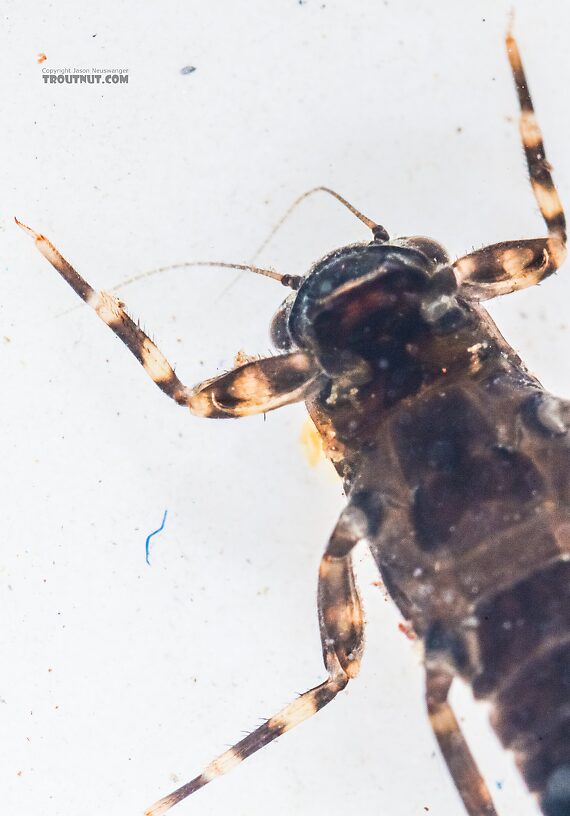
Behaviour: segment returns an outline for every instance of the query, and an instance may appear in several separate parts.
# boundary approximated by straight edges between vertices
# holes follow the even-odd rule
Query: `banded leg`
[[[506,38],[507,52],[518,97],[520,108],[519,128],[526,158],[531,186],[548,231],[548,238],[504,242],[487,247],[459,259],[453,266],[460,284],[468,297],[479,300],[484,300],[536,284],[557,270],[564,260],[566,253],[566,223],[563,208],[551,174],[551,167],[546,158],[542,135],[536,118],[517,43],[509,29]]]
[[[426,671],[426,700],[430,722],[447,766],[469,816],[497,816],[489,791],[478,769],[448,700],[448,694],[453,675],[443,670],[434,669],[428,667]]]
[[[358,675],[364,643],[364,621],[361,603],[354,576],[352,565],[352,551],[355,545],[369,535],[370,526],[366,512],[359,502],[357,493],[355,499],[351,499],[339,518],[321,562],[319,570],[318,601],[319,624],[323,651],[323,661],[331,674],[338,663],[348,678],[352,679]]]
[[[528,168],[531,185],[542,216],[546,224],[549,235],[559,236],[562,241],[566,242],[566,223],[562,205],[551,175],[551,167],[546,157],[542,134],[537,121],[526,77],[524,71],[517,43],[510,30],[506,36],[507,52],[519,101],[520,111],[519,128]]]
[[[297,725],[314,715],[334,698],[358,672],[363,646],[363,613],[355,583],[352,566],[352,549],[359,540],[367,535],[365,517],[361,508],[354,507],[349,503],[336,526],[322,559],[319,572],[318,607],[320,632],[324,662],[329,675],[323,683],[308,691],[218,757],[197,777],[157,802],[145,812],[145,816],[160,816],[172,807],[216,778],[231,770],[245,759]]]
[[[165,356],[126,311],[124,303],[108,292],[96,292],[65,259],[48,239],[18,222],[19,226],[34,237],[37,247],[79,296],[113,331],[137,359],[153,381],[166,395],[198,416],[213,418],[238,417],[266,412],[287,404],[301,400],[318,385],[320,371],[312,355],[305,352],[296,352],[246,363],[235,368],[229,372],[190,387],[185,386],[178,378]]]

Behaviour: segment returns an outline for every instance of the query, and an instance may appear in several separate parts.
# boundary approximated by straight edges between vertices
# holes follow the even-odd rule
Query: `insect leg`
[[[539,208],[548,230],[548,238],[504,242],[490,246],[459,259],[453,266],[465,294],[473,299],[482,300],[504,294],[538,283],[559,268],[566,255],[566,223],[563,208],[551,174],[551,167],[546,158],[542,135],[535,114],[517,43],[509,29],[506,38],[507,52],[520,105],[519,128],[527,162],[530,181]]]
[[[430,722],[443,756],[469,816],[497,816],[490,794],[472,756],[448,699],[448,694],[453,675],[443,670],[433,669],[426,669],[426,700]]]
[[[340,669],[337,674],[328,678],[325,682],[304,693],[295,701],[283,709],[210,763],[201,774],[172,793],[162,798],[145,811],[145,816],[159,816],[184,799],[197,791],[219,776],[231,770],[245,759],[295,726],[312,716],[334,698],[338,692],[346,686],[348,678]]]
[[[362,512],[349,504],[339,519],[322,559],[319,574],[318,606],[319,610],[319,623],[324,660],[329,676],[323,683],[306,692],[210,763],[200,775],[154,804],[145,812],[145,816],[159,816],[185,798],[232,769],[245,759],[300,723],[314,715],[335,697],[357,673],[363,646],[363,614],[352,570],[352,547],[365,535]]]
[[[315,360],[309,353],[300,351],[273,357],[266,358],[247,363],[215,378],[203,382],[190,389],[186,388],[184,399],[179,401],[188,406],[194,415],[211,418],[230,418],[264,413],[290,403],[301,401],[313,391],[318,390],[321,379],[321,372]]]
[[[265,412],[302,399],[317,385],[320,371],[312,355],[305,352],[296,352],[246,363],[235,368],[229,372],[190,387],[185,386],[178,378],[166,357],[127,312],[123,302],[110,293],[93,289],[45,237],[34,232],[30,228],[20,225],[33,236],[39,249],[84,302],[91,307],[122,341],[136,358],[153,381],[164,393],[178,403],[189,408],[195,415],[214,418],[243,416]]]
[[[510,293],[539,283],[558,269],[564,261],[566,254],[565,244],[559,236],[552,236],[548,238],[526,239],[507,241],[492,245],[458,259],[453,265],[457,281],[462,295],[471,300],[481,301]]]
[[[519,101],[520,109],[519,129],[528,167],[530,181],[537,203],[550,235],[558,235],[564,243],[566,239],[566,223],[562,205],[551,175],[551,167],[546,158],[542,134],[536,118],[532,101],[516,40],[509,29],[506,38],[507,52]]]
[[[362,493],[356,493],[339,518],[320,563],[319,574],[318,601],[319,621],[325,666],[331,673],[338,662],[348,677],[353,678],[358,674],[364,642],[364,621],[361,603],[352,568],[352,550],[357,543],[370,534],[370,523],[361,499]]]

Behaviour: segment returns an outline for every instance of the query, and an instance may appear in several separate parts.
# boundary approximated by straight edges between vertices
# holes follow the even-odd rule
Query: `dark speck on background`
[[[197,69],[193,66],[188,65],[180,69],[180,74],[185,75],[193,73],[193,72]]]

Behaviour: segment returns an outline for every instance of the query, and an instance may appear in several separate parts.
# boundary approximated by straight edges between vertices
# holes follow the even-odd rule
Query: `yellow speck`
[[[301,429],[299,438],[304,450],[308,462],[311,467],[315,467],[323,454],[323,447],[321,438],[311,418],[308,415]]]
[[[251,362],[254,362],[260,359],[260,357],[255,355],[248,355],[244,350],[239,350],[236,355],[234,361],[234,367],[239,367]]]

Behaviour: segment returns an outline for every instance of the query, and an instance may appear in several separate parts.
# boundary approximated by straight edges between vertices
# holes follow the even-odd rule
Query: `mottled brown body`
[[[545,393],[501,336],[482,306],[472,309],[473,321],[446,355],[439,338],[424,334],[408,362],[421,384],[396,399],[387,369],[354,394],[349,386],[332,400],[329,386],[307,405],[313,419],[327,442],[338,472],[344,478],[348,494],[365,492],[370,503],[377,506],[378,528],[370,533],[370,546],[390,594],[424,641],[428,659],[461,675],[472,684],[476,696],[488,698],[494,703],[494,725],[506,747],[514,749],[530,788],[543,792],[549,775],[559,765],[570,762],[570,472],[570,446],[566,432],[570,407]],[[401,358],[397,367],[398,383],[404,381]]]
[[[373,232],[371,242],[342,247],[317,262],[303,278],[250,267],[293,290],[272,320],[271,335],[280,356],[240,359],[233,370],[189,388],[181,382],[166,358],[114,296],[96,292],[44,237],[24,227],[63,278],[128,347],[160,390],[199,417],[230,418],[262,413],[305,399],[328,456],[344,481],[347,502],[321,558],[316,598],[326,678],[216,758],[202,773],[149,808],[146,816],[158,816],[328,704],[357,675],[364,646],[364,617],[353,571],[353,549],[361,541],[367,542],[392,596],[425,645],[427,715],[469,816],[497,816],[494,806],[447,698],[454,675],[469,681],[476,696],[493,702],[493,724],[505,746],[514,750],[529,788],[537,793],[545,816],[570,816],[570,405],[546,394],[499,332],[479,302],[538,283],[558,269],[567,254],[565,218],[546,156],[516,44],[509,32],[507,50],[521,109],[520,130],[533,191],[548,231],[545,237],[504,241],[452,261],[439,243],[419,236],[390,239],[387,232],[326,187]]]

